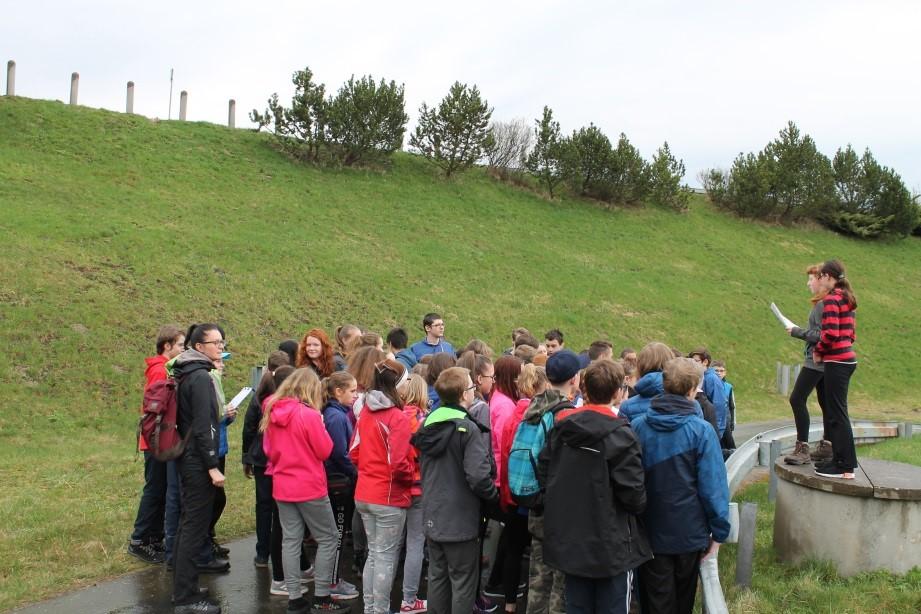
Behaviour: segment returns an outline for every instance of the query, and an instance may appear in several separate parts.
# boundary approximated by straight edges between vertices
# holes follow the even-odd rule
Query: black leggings
[[[826,394],[823,379],[823,372],[804,367],[800,371],[793,388],[789,400],[793,412],[797,433],[797,440],[804,442],[809,442],[810,417],[807,406],[807,399],[815,388],[819,405],[822,412],[824,430],[823,439],[828,439],[828,423],[826,407]]]
[[[848,395],[849,381],[856,368],[856,363],[843,363],[829,362],[825,364],[824,391],[827,402],[827,438],[832,443],[834,464],[841,468],[852,472],[857,466],[856,451],[852,429],[848,413]]]
[[[516,604],[519,583],[521,579],[522,558],[526,547],[530,544],[531,538],[527,523],[528,517],[514,511],[503,516],[504,526],[499,540],[496,559],[490,579],[490,584],[496,585],[501,583],[505,596],[505,605]]]

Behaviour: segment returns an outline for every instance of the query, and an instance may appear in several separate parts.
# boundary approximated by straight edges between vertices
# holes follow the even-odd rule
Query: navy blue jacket
[[[711,534],[715,541],[723,542],[728,538],[730,527],[728,506],[729,502],[728,482],[719,441],[711,425],[695,414],[695,403],[680,395],[663,394],[652,399],[649,411],[631,423],[643,449],[643,464],[645,471],[647,503],[643,518],[653,552],[657,554],[684,554],[708,549]]]
[[[719,432],[719,436],[722,437],[727,425],[728,411],[728,405],[723,382],[712,368],[707,368],[704,374],[703,383],[703,391],[716,410],[717,427]]]
[[[348,417],[350,409],[340,403],[335,399],[330,399],[322,411],[325,427],[333,443],[333,449],[329,457],[325,462],[325,466],[327,475],[339,474],[346,475],[354,481],[357,477],[357,470],[348,455],[349,446],[352,437],[353,427]]]

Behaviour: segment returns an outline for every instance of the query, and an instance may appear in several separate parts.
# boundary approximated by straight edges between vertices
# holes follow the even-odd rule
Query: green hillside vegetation
[[[728,363],[742,421],[788,416],[788,403],[774,392],[775,362],[798,363],[803,344],[786,336],[767,308],[772,299],[796,322],[805,323],[809,306],[803,269],[829,256],[843,259],[860,300],[858,346],[861,364],[852,382],[851,404],[854,417],[918,417],[921,375],[913,366],[917,351],[912,344],[921,289],[917,282],[919,240],[866,244],[817,228],[785,228],[728,217],[696,196],[684,215],[656,208],[611,209],[575,199],[551,200],[493,179],[479,168],[444,181],[421,157],[398,152],[387,170],[323,170],[292,161],[277,151],[270,136],[201,123],[166,122],[50,102],[1,97],[0,106],[0,336],[0,380],[4,388],[0,427],[0,609],[137,566],[123,553],[136,508],[143,466],[132,461],[144,357],[151,354],[158,325],[213,320],[224,324],[234,357],[228,366],[226,389],[232,395],[281,338],[300,337],[308,328],[353,322],[383,333],[397,323],[417,332],[422,314],[434,310],[446,317],[448,339],[460,345],[476,335],[501,351],[513,326],[525,325],[537,334],[558,326],[576,351],[602,336],[619,348],[659,339],[684,350],[703,344]],[[231,427],[227,510],[218,528],[221,538],[253,530],[251,488],[238,469],[240,424]]]

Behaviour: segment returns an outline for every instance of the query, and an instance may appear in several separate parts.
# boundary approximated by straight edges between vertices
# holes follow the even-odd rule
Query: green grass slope
[[[920,374],[913,367],[916,305],[921,297],[917,274],[921,243],[915,239],[889,244],[856,242],[819,230],[772,227],[723,216],[698,198],[685,216],[654,209],[607,210],[576,200],[551,201],[490,179],[479,169],[447,182],[419,157],[399,153],[389,171],[321,170],[296,164],[275,151],[268,136],[206,124],[166,122],[50,102],[1,97],[0,110],[0,372],[3,393],[0,434],[0,608],[79,582],[132,567],[122,552],[135,509],[141,466],[131,462],[144,356],[152,354],[153,336],[161,323],[213,320],[224,323],[234,356],[226,377],[231,394],[282,337],[299,337],[309,327],[355,322],[381,332],[398,323],[413,329],[426,311],[440,311],[448,323],[447,337],[458,345],[477,335],[499,350],[513,326],[524,325],[539,333],[558,325],[576,350],[603,336],[619,347],[660,340],[683,349],[706,343],[716,356],[727,360],[739,401],[741,421],[788,415],[786,401],[773,392],[775,362],[798,363],[802,344],[786,336],[766,307],[774,299],[793,320],[804,323],[809,307],[802,269],[831,255],[844,259],[859,297],[859,368],[852,383],[852,412],[859,417],[918,416]],[[250,487],[234,469],[228,486],[231,502],[220,529],[225,534],[252,530]],[[239,458],[239,425],[231,427],[231,460]]]

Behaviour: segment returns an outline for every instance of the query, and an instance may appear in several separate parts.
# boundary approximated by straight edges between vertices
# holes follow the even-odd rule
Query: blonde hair
[[[412,374],[396,388],[404,405],[412,405],[424,410],[428,408],[429,403],[428,392],[428,388],[424,378],[417,374]]]
[[[550,384],[546,374],[545,368],[532,364],[525,364],[522,368],[517,381],[519,392],[523,398],[533,399],[538,394],[546,390]]]
[[[269,425],[271,410],[277,401],[284,398],[293,398],[304,403],[316,411],[320,411],[323,398],[321,382],[313,370],[307,367],[297,369],[281,383],[276,392],[270,399],[266,407],[259,425],[259,431],[264,433]]]

